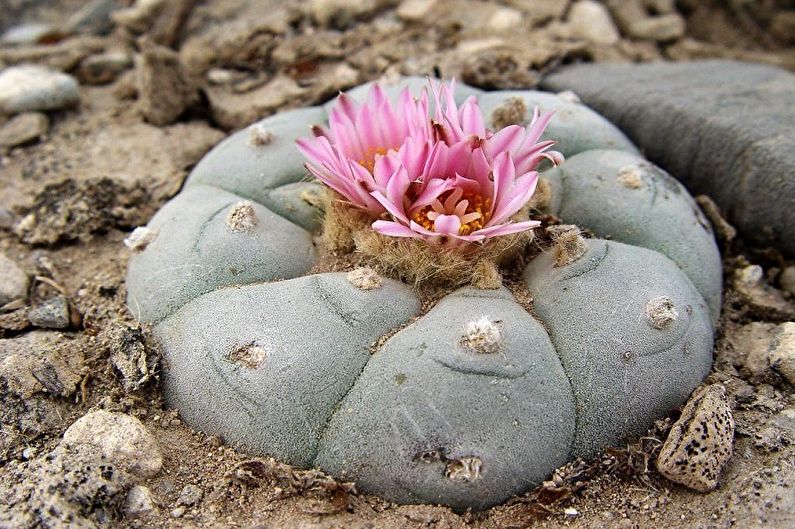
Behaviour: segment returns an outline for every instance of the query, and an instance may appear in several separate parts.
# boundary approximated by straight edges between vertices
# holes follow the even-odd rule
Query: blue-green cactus
[[[129,306],[141,320],[151,322],[165,354],[164,395],[192,427],[220,436],[237,447],[303,466],[317,466],[340,478],[357,480],[361,489],[395,501],[443,503],[458,509],[486,508],[534,486],[573,456],[589,456],[637,435],[687,396],[710,369],[713,323],[720,307],[720,258],[710,231],[686,189],[644,160],[618,129],[582,105],[540,92],[483,92],[458,84],[458,100],[474,94],[489,113],[517,96],[529,112],[533,104],[559,113],[546,134],[558,137],[569,162],[543,175],[549,186],[548,211],[612,241],[572,239],[575,251],[564,257],[545,252],[530,262],[523,276],[534,302],[530,313],[506,290],[459,289],[443,298],[425,315],[413,288],[397,281],[363,275],[309,274],[321,252],[314,246],[322,213],[317,208],[317,185],[309,180],[293,141],[327,118],[327,109],[317,107],[281,113],[230,136],[197,164],[184,189],[149,222],[154,241],[131,259],[128,277]],[[386,91],[395,98],[401,82]],[[412,87],[425,82],[415,78],[407,81]],[[365,88],[351,90],[359,98]]]

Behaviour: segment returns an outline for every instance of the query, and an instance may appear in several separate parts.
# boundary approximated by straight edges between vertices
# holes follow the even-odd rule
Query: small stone
[[[625,166],[620,169],[616,178],[623,186],[632,189],[640,189],[643,185],[642,172],[637,166]]]
[[[651,327],[660,330],[670,327],[678,319],[678,312],[675,307],[672,299],[666,296],[660,296],[652,299],[647,303],[645,311],[647,320]]]
[[[771,367],[778,372],[792,384],[795,384],[795,322],[786,322],[779,326],[772,342],[769,357]]]
[[[371,290],[376,289],[382,286],[383,280],[376,271],[369,267],[359,267],[349,272],[346,277],[349,282],[358,288],[364,290]]]
[[[112,27],[111,15],[119,6],[118,0],[93,0],[84,3],[82,7],[69,17],[64,24],[65,32],[68,33],[95,34],[95,35],[107,33]]]
[[[160,448],[156,440],[138,419],[125,414],[99,410],[87,414],[72,424],[65,432],[63,438],[64,442],[71,444],[89,444],[98,447],[104,456],[114,463],[126,469],[133,475],[142,479],[153,477],[160,471],[163,462]]]
[[[779,277],[779,284],[781,288],[791,294],[795,295],[795,266],[787,266],[781,273]]]
[[[574,508],[569,507],[564,509],[564,514],[568,517],[573,518],[579,515],[579,512]]]
[[[106,332],[110,349],[110,360],[115,369],[121,374],[122,382],[125,392],[130,393],[138,390],[154,376],[158,360],[157,356],[151,353],[147,347],[144,333],[141,327],[124,323],[112,324]]]
[[[249,144],[256,146],[264,146],[270,144],[273,140],[273,134],[260,123],[255,124],[250,126],[249,131]]]
[[[140,485],[135,485],[129,491],[124,503],[124,512],[126,516],[133,518],[143,517],[152,513],[156,510],[156,507],[151,490],[147,487]]]
[[[20,269],[16,263],[0,252],[0,307],[19,299],[26,300],[28,291],[29,281],[28,276]]]
[[[777,332],[777,326],[773,324],[764,322],[752,322],[729,331],[726,337],[727,347],[721,351],[721,355],[727,359],[749,381],[753,383],[763,380],[770,370],[770,359],[773,339]]]
[[[379,6],[378,0],[311,0],[308,7],[311,14],[315,21],[322,25],[332,25],[339,28],[343,28],[356,19],[367,15],[375,11]]]
[[[666,42],[681,38],[685,32],[685,22],[683,17],[675,12],[656,15],[650,15],[646,10],[641,0],[608,0],[607,4],[622,30],[627,36],[638,39],[648,39],[660,42]]]
[[[172,510],[171,514],[173,518],[179,518],[183,516],[185,514],[187,509],[183,506],[179,506]]]
[[[671,480],[701,492],[709,492],[717,487],[719,474],[726,462],[731,458],[734,433],[734,421],[724,386],[714,384],[696,390],[684,408],[681,416],[673,426],[657,458],[657,468],[662,475]]]
[[[57,296],[47,300],[31,309],[28,314],[29,321],[35,326],[43,328],[58,329],[65,329],[70,327],[72,321],[71,312],[68,300],[63,296]]]
[[[507,7],[503,7],[495,11],[488,21],[486,27],[491,30],[497,32],[507,31],[521,25],[523,22],[523,17],[521,12],[516,9]]]
[[[763,316],[785,319],[795,318],[795,308],[783,296],[781,292],[771,287],[766,283],[762,267],[758,265],[752,265],[736,270],[733,280],[733,285],[735,289],[753,312]]]
[[[467,326],[466,332],[462,338],[461,345],[470,350],[476,353],[485,354],[492,354],[500,351],[503,344],[502,325],[502,321],[494,321],[488,317],[484,316],[478,320],[470,322]]]
[[[397,16],[401,19],[408,22],[417,22],[423,20],[433,8],[436,4],[436,0],[405,0],[401,2],[396,11]]]
[[[620,41],[620,34],[608,10],[602,3],[591,0],[580,0],[572,5],[568,18],[573,35],[596,44],[612,45]]]
[[[57,31],[50,24],[31,23],[12,27],[0,36],[0,44],[15,46],[22,45],[37,44],[51,37],[57,36]]]
[[[199,503],[203,495],[203,490],[198,486],[194,484],[189,484],[184,487],[180,493],[179,497],[177,500],[178,505],[193,506]]]
[[[16,221],[16,215],[11,211],[4,207],[0,206],[0,229],[9,229],[13,227]]]
[[[36,111],[55,110],[75,105],[79,100],[79,89],[76,80],[71,76],[49,68],[33,65],[19,65],[0,70],[0,113],[13,114],[30,111]]]
[[[198,100],[198,93],[195,85],[183,66],[177,53],[170,49],[145,40],[141,47],[142,51],[141,60],[137,70],[137,84],[139,96],[139,107],[142,114],[147,121],[158,126],[164,126],[175,122],[183,113],[186,109]]]
[[[38,112],[26,112],[18,115],[11,119],[0,127],[0,147],[13,147],[33,142],[37,140],[47,132],[49,125],[49,121],[46,115]]]
[[[144,251],[148,245],[152,243],[157,238],[158,231],[144,226],[142,227],[136,227],[130,235],[123,241],[125,246],[135,253],[140,253]]]
[[[234,233],[242,233],[251,231],[257,225],[258,221],[255,211],[251,202],[247,201],[240,201],[233,206],[227,215],[226,220],[227,228]]]
[[[121,51],[109,52],[90,56],[82,61],[79,68],[79,76],[82,81],[87,84],[99,85],[109,83],[113,81],[124,71],[132,67],[133,63],[132,59],[128,53]]]

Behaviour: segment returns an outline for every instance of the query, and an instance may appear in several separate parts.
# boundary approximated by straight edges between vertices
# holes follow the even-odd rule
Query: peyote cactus
[[[527,109],[536,106],[556,112],[543,137],[556,138],[567,163],[543,172],[547,197],[536,206],[601,238],[583,239],[576,231],[559,229],[557,247],[533,258],[520,276],[533,302],[520,304],[509,289],[462,287],[447,294],[424,314],[419,290],[398,280],[380,277],[368,269],[314,274],[324,250],[318,246],[324,189],[309,180],[295,141],[327,118],[328,106],[279,113],[225,139],[197,165],[182,191],[151,220],[127,274],[128,304],[135,315],[152,325],[165,353],[164,394],[190,425],[252,452],[271,455],[294,465],[319,467],[342,479],[355,480],[361,489],[401,503],[443,503],[456,509],[485,508],[531,488],[572,457],[586,457],[645,432],[652,422],[683,401],[710,370],[714,323],[720,311],[721,263],[708,223],[684,187],[647,161],[617,128],[571,98],[530,91],[486,93],[458,84],[456,101],[474,94],[494,122],[527,122]],[[424,86],[425,79],[407,78],[384,89],[393,99],[403,86]],[[349,91],[353,99],[363,99],[367,85]]]

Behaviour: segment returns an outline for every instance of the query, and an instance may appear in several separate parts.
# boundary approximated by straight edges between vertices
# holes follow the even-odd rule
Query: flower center
[[[371,173],[373,173],[375,164],[375,159],[377,155],[386,155],[390,149],[383,147],[372,147],[367,150],[364,155],[363,158],[357,161],[360,165],[367,169]]]
[[[464,194],[462,189],[458,188],[448,192],[446,198],[444,195],[431,204],[416,211],[412,214],[412,219],[424,228],[430,231],[443,233],[447,231],[437,229],[436,222],[440,217],[457,216],[460,223],[458,230],[458,235],[467,235],[484,227],[492,217],[490,211],[492,204],[492,198],[484,198],[481,194],[468,193]]]

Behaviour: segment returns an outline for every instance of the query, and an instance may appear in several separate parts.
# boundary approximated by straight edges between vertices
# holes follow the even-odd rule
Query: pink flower
[[[330,117],[330,132],[315,127],[315,138],[298,140],[298,146],[310,160],[307,169],[354,205],[382,218],[373,222],[373,229],[384,235],[422,239],[432,243],[453,246],[526,230],[539,225],[537,221],[511,222],[511,218],[525,206],[535,190],[538,178],[537,166],[544,157],[556,165],[564,160],[560,153],[549,150],[555,141],[538,141],[553,115],[536,110],[528,127],[509,126],[494,133],[487,128],[476,98],[470,97],[459,108],[454,101],[454,84],[439,84],[431,80],[429,84],[437,107],[433,117],[429,117],[427,91],[414,100],[406,89],[401,93],[396,111],[377,85],[370,91],[367,103],[358,106],[343,94]]]
[[[510,222],[510,217],[522,209],[534,192],[539,175],[534,170],[518,176],[509,152],[502,152],[491,163],[480,146],[473,148],[471,141],[462,141],[449,146],[443,142],[437,142],[428,153],[420,171],[400,160],[417,154],[417,150],[408,145],[396,154],[387,155],[388,162],[381,167],[394,169],[385,192],[375,191],[371,194],[389,213],[393,220],[378,220],[373,223],[374,230],[385,235],[423,239],[436,244],[456,246],[464,242],[478,242],[488,238],[527,230],[540,224],[536,221]]]
[[[415,100],[407,89],[402,91],[395,109],[379,85],[374,85],[369,92],[367,101],[359,107],[347,94],[340,94],[329,118],[329,131],[317,126],[313,128],[315,138],[304,138],[297,140],[298,149],[311,161],[305,167],[323,183],[343,196],[354,205],[376,215],[384,211],[378,202],[373,199],[371,192],[385,189],[387,182],[374,177],[374,170],[384,154],[399,149],[408,138],[421,141],[429,141],[431,130],[428,115],[428,98],[425,92]],[[383,171],[377,173],[383,176]]]

